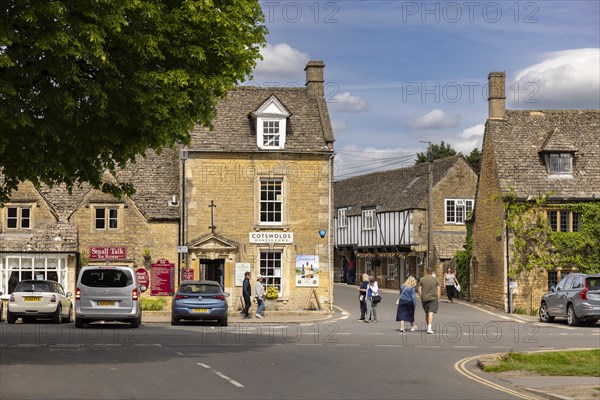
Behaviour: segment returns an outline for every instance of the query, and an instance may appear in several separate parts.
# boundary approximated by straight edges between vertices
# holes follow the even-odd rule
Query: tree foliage
[[[457,154],[450,144],[446,144],[443,140],[439,145],[437,144],[431,144],[431,148],[430,150],[433,155],[433,160],[449,157]],[[423,153],[418,152],[416,156],[417,156],[415,164],[419,164],[423,163],[428,162],[427,152]]]
[[[28,180],[37,185],[43,182],[51,186],[65,182],[69,188],[84,181],[115,195],[134,192],[128,184],[117,186],[101,180],[104,170],[114,171],[150,149],[158,151],[179,141],[189,143],[189,132],[195,124],[210,126],[216,101],[236,84],[243,81],[251,74],[265,42],[266,29],[261,8],[257,0],[61,0],[5,0],[0,7],[0,203],[7,201],[11,192],[22,181]]]

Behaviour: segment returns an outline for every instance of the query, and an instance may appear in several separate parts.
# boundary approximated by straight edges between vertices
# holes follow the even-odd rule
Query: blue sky
[[[264,58],[255,70],[253,83],[260,85],[304,85],[304,67],[308,60],[322,60],[326,63],[325,74],[326,95],[336,139],[336,179],[383,169],[413,165],[415,152],[425,152],[426,145],[418,141],[445,142],[467,155],[474,147],[480,148],[487,111],[486,90],[487,76],[490,71],[507,71],[507,107],[514,109],[547,109],[600,108],[600,1],[358,1],[261,1],[269,31],[267,48],[263,49]]]

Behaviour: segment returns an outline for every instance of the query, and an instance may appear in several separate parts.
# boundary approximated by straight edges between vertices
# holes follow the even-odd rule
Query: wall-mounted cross
[[[211,224],[209,227],[210,230],[211,228],[211,233],[215,234],[214,233],[214,229],[215,231],[216,227],[214,224],[214,208],[216,208],[217,207],[213,200],[211,200],[211,202],[209,206],[207,206],[211,208]]]

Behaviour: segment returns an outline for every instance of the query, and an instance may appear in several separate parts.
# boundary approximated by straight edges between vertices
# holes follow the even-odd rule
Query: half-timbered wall
[[[375,213],[375,220],[374,229],[363,229],[362,220],[362,215],[350,216],[346,217],[346,227],[339,227],[338,218],[334,218],[334,241],[336,246],[374,247],[379,246],[409,245],[412,243],[411,236],[411,232],[412,228],[411,223],[412,215],[411,211],[398,211],[394,212]]]

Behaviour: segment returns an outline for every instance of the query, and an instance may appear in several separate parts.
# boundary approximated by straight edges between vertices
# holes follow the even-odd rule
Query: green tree
[[[471,152],[466,158],[467,160],[471,165],[477,172],[480,170],[480,166],[482,155],[481,151],[477,148],[474,148]]]
[[[431,144],[431,151],[433,154],[433,160],[445,158],[451,156],[458,154],[451,146],[450,144],[446,144],[443,140],[439,145],[437,144]],[[419,164],[424,163],[428,161],[427,152],[425,153],[417,153],[416,156],[417,156],[415,164]]]
[[[0,6],[0,204],[6,201],[20,182],[28,180],[37,185],[45,183],[51,186],[64,183],[70,188],[84,181],[115,195],[134,193],[130,184],[113,185],[102,180],[103,171],[119,169],[151,148],[159,152],[166,146],[172,146],[178,141],[189,143],[189,132],[195,124],[210,126],[216,101],[251,74],[265,42],[264,16],[257,0],[61,0],[4,0]]]

